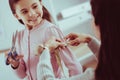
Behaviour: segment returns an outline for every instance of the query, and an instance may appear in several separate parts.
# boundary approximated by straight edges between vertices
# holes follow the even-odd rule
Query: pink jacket
[[[37,45],[42,44],[46,42],[51,36],[55,36],[60,39],[63,39],[63,35],[61,31],[53,24],[45,20],[43,20],[40,24],[33,29],[29,31],[29,30],[26,29],[19,32],[17,37],[16,44],[16,49],[19,54],[23,54],[24,55],[23,59],[20,60],[20,64],[18,68],[15,70],[14,70],[18,76],[22,79],[26,77],[27,77],[28,80],[37,80],[37,65],[39,60],[39,56],[36,56],[35,54],[35,50],[36,46],[39,46]],[[68,69],[69,70],[69,74],[70,76],[75,75],[81,73],[82,73],[82,68],[79,62],[77,62],[75,58],[71,52],[67,47],[65,50],[61,50],[60,52],[60,56],[65,65]],[[62,77],[61,73],[62,73],[57,63],[57,61],[55,57],[56,56],[52,54],[51,57],[51,61],[53,69],[55,76],[55,77],[59,78]]]

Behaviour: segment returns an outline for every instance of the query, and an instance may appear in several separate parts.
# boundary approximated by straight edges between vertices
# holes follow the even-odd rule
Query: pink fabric
[[[63,39],[63,35],[61,31],[54,25],[45,20],[43,20],[41,24],[37,26],[33,29],[29,31],[26,29],[18,33],[16,44],[16,49],[19,54],[23,54],[24,55],[23,60],[21,60],[20,64],[18,68],[18,69],[15,70],[16,74],[22,79],[22,78],[27,77],[28,79],[29,80],[37,80],[37,74],[36,69],[37,71],[37,65],[39,60],[39,56],[35,56],[35,50],[36,46],[39,46],[37,45],[42,44],[48,40],[51,36],[55,36],[60,39]],[[60,54],[61,58],[68,69],[69,71],[70,76],[75,75],[81,73],[82,73],[82,68],[79,62],[77,62],[75,58],[71,52],[67,47],[65,50],[60,50]],[[53,68],[53,72],[54,70],[55,77],[60,78],[61,76],[61,70],[58,69],[60,69],[56,61],[57,61],[54,55],[51,55],[51,61]]]

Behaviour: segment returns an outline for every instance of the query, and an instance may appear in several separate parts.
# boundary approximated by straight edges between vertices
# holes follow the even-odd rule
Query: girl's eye
[[[33,9],[35,9],[39,6],[35,5],[34,4]]]
[[[22,14],[25,14],[29,11],[23,11]]]

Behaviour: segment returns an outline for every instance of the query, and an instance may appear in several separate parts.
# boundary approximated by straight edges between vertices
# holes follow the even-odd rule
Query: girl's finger
[[[15,58],[18,60],[23,58],[23,55],[19,55]]]
[[[57,39],[56,40],[57,42],[61,42],[61,40]]]

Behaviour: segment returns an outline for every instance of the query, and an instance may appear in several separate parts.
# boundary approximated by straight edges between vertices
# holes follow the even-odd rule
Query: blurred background
[[[82,33],[86,33],[90,34],[94,36],[94,34],[91,27],[92,19],[90,3],[90,0],[43,0],[43,3],[48,10],[52,16],[55,24],[63,31],[64,35],[65,35],[71,32]],[[1,54],[8,50],[11,46],[12,35],[17,29],[18,31],[24,29],[24,26],[17,21],[12,14],[10,9],[9,7],[8,0],[0,0],[1,9],[0,10],[0,75],[1,79],[6,80],[10,80],[8,79],[15,80],[20,80],[15,76],[14,75],[12,71],[11,72],[10,66],[6,66],[5,63],[5,61],[4,54]],[[92,53],[88,47],[86,46],[88,45],[81,45],[77,47],[71,47],[72,50],[73,48],[73,53],[75,53],[78,59],[84,67],[88,60],[90,61],[91,57],[95,57],[92,54]],[[88,66],[87,64],[86,66]],[[93,66],[92,64],[91,66]]]

